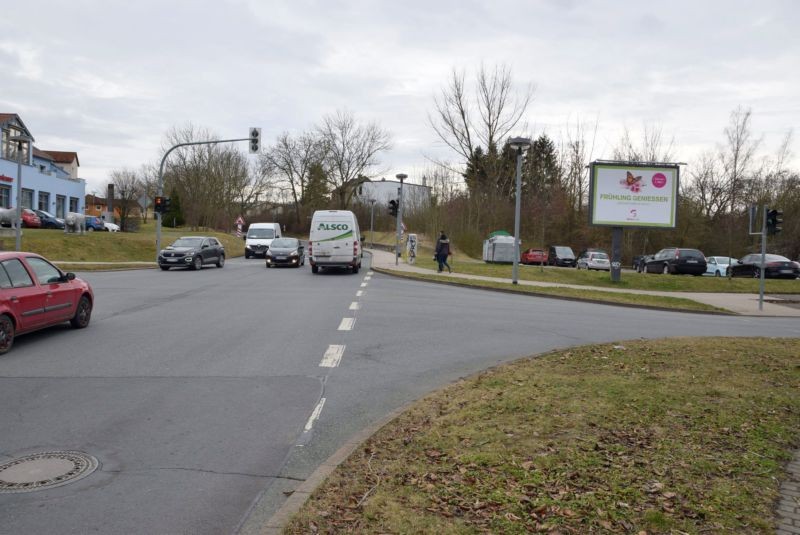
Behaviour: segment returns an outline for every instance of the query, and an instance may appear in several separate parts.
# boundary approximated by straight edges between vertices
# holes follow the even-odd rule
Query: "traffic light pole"
[[[399,262],[400,250],[400,237],[402,226],[403,193],[403,182],[407,175],[405,174],[397,174],[396,177],[400,182],[400,187],[398,190],[399,195],[398,200],[398,209],[396,229],[395,264],[397,266]]]
[[[767,213],[768,209],[766,205],[763,207],[763,211],[761,235],[761,265],[759,277],[760,279],[759,288],[760,286],[759,295],[759,311],[763,311],[763,305],[765,286],[765,276],[766,266],[765,260],[767,236]]]
[[[178,148],[187,146],[202,145],[211,145],[223,143],[246,141],[251,141],[250,137],[245,138],[228,139],[224,140],[208,141],[191,142],[176,144],[166,151],[160,163],[158,179],[157,196],[163,196],[163,176],[165,163],[169,154]],[[158,261],[158,255],[161,250],[161,240],[162,214],[158,211],[156,214],[156,264]]]

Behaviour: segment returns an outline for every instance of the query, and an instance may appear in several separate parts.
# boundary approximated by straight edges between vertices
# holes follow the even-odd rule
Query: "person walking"
[[[448,273],[452,272],[451,268],[447,261],[448,257],[451,253],[450,248],[450,242],[443,230],[442,230],[436,244],[436,248],[435,251],[438,264],[438,272],[441,273],[446,266],[448,271]]]

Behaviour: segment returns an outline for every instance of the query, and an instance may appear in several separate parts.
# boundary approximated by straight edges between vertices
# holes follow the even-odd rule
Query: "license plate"
[[[687,260],[687,263],[691,264],[695,264],[699,262],[696,260]]]
[[[172,263],[176,262],[179,260],[176,258],[167,258],[166,261]]]
[[[315,256],[320,257],[329,257],[332,256],[328,253],[316,253]]]
[[[275,258],[278,260],[285,260],[288,258],[285,256],[276,256]]]
[[[789,274],[793,273],[793,270],[789,269],[783,269],[785,270],[780,270],[780,273],[785,274]]]

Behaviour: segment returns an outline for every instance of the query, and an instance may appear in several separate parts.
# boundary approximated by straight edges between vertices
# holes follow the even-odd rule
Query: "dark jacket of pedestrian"
[[[451,252],[450,247],[450,242],[446,235],[442,232],[436,244],[436,259],[438,263],[438,272],[441,273],[446,266],[448,272],[453,272],[447,260]]]

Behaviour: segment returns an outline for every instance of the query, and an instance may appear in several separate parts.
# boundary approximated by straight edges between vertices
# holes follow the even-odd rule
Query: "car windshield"
[[[280,238],[273,241],[270,248],[298,248],[298,240],[293,238]]]
[[[591,256],[594,259],[608,259],[608,258],[607,254],[603,253],[592,253]]]
[[[180,238],[173,243],[171,247],[178,247],[195,248],[199,247],[204,239],[201,237],[188,237],[186,238]]]
[[[275,231],[272,229],[262,229],[250,229],[247,234],[247,238],[256,239],[272,239],[275,235]]]
[[[558,255],[563,256],[574,256],[574,254],[570,247],[555,247],[555,250]]]
[[[767,254],[764,259],[768,262],[786,262],[790,260],[782,255]],[[760,261],[760,258],[757,258],[756,261]]]
[[[37,213],[40,215],[50,218],[54,218],[53,214],[50,213],[42,210],[39,210]]]

